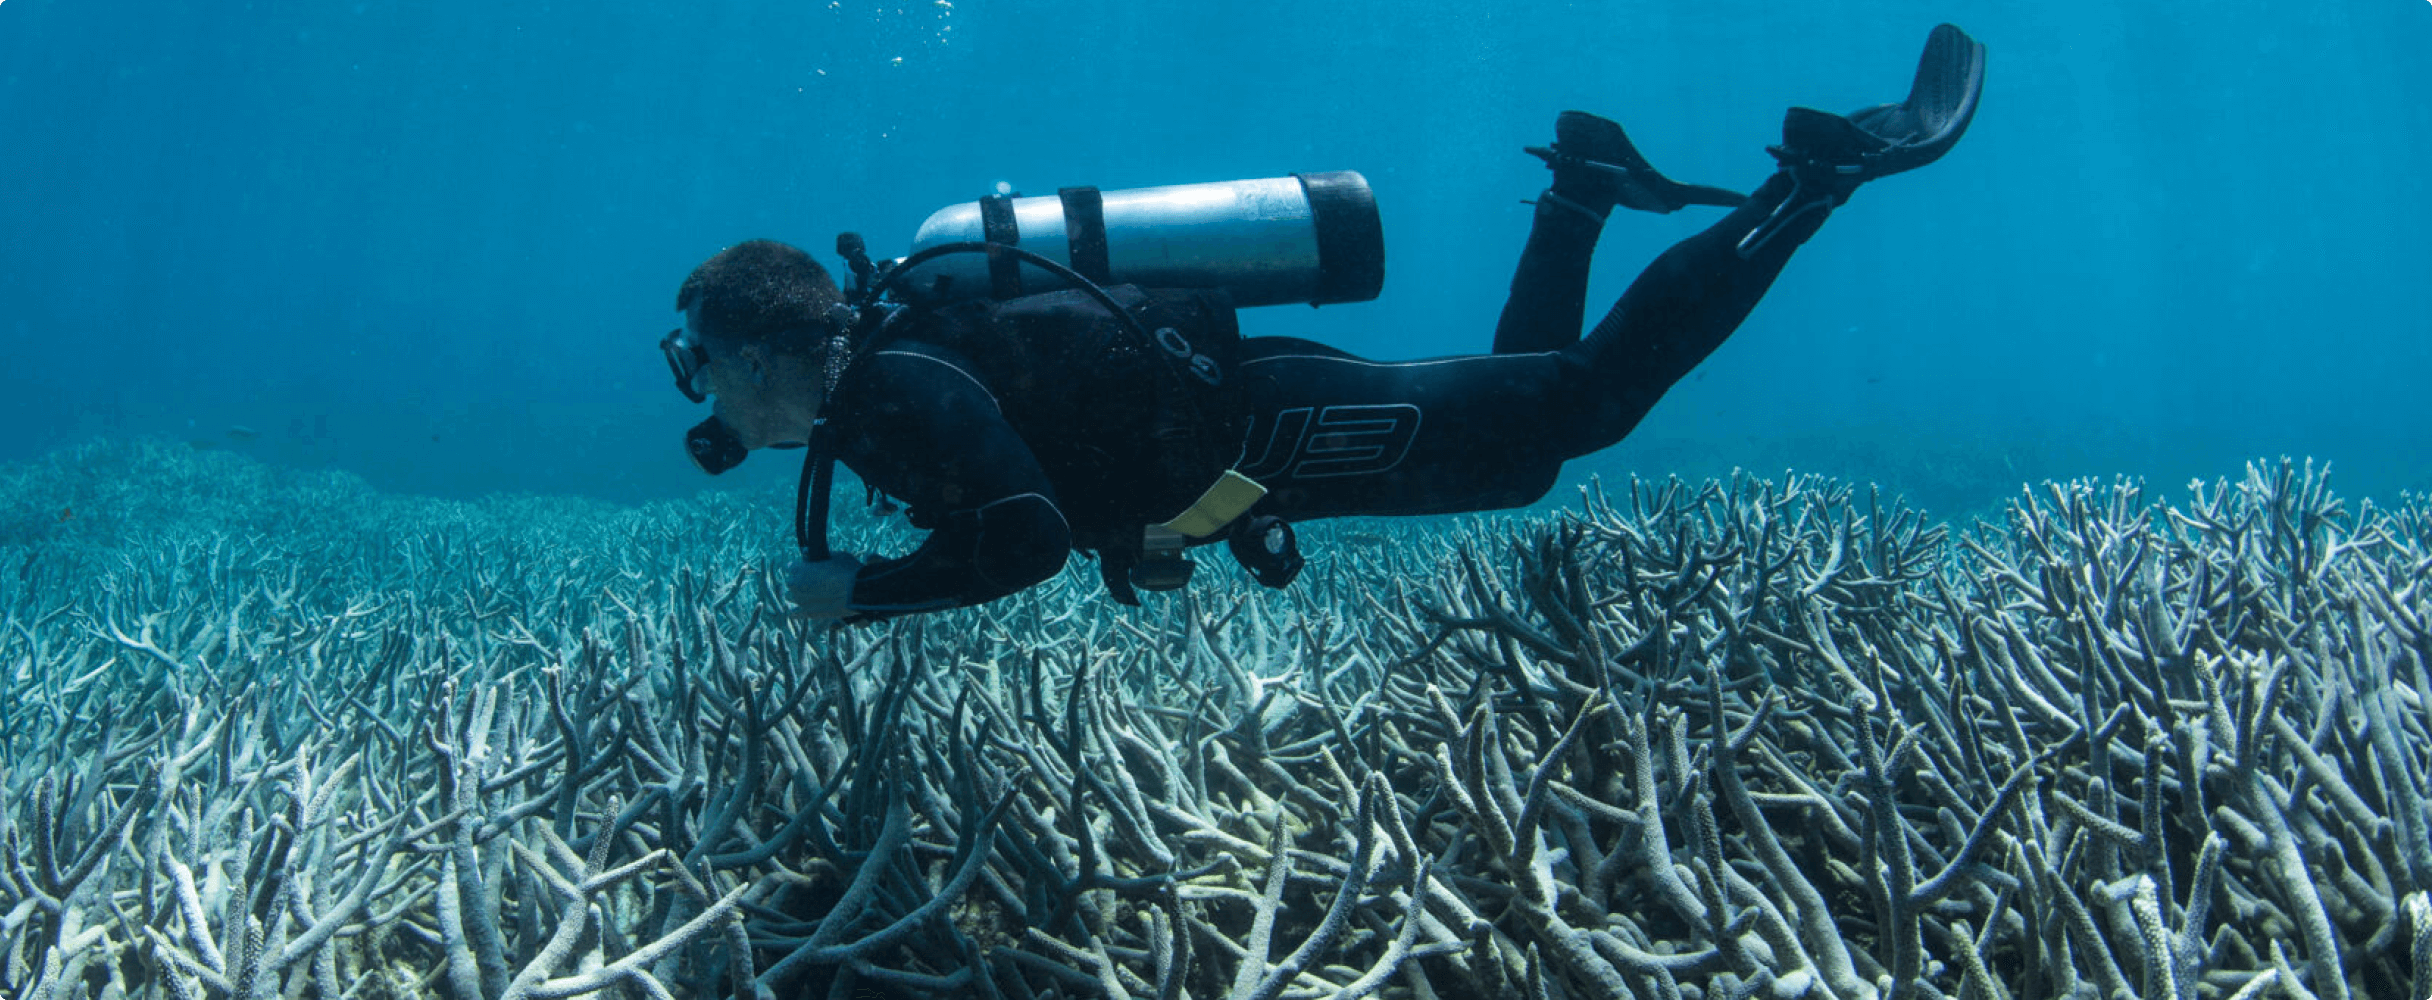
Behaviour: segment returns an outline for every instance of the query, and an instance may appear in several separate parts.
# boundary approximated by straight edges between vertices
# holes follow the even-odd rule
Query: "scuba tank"
[[[1312,306],[1375,299],[1384,281],[1381,226],[1372,191],[1359,172],[1338,171],[1271,178],[1106,191],[1091,187],[1064,188],[1055,197],[992,196],[938,210],[918,228],[898,289],[907,298],[928,304],[985,297],[1001,301],[1074,286],[1065,276],[1006,254],[956,254],[914,261],[921,251],[949,244],[983,242],[1023,248],[1062,265],[1098,286],[1129,284],[1154,288],[1224,289],[1238,307],[1308,302]]]

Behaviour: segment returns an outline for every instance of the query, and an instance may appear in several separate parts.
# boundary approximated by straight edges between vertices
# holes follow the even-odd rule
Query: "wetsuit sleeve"
[[[1039,583],[1061,569],[1070,554],[1070,531],[1048,479],[1028,446],[1004,418],[990,392],[955,362],[923,354],[880,352],[863,375],[861,434],[866,461],[852,463],[865,479],[908,504],[914,523],[932,530],[921,546],[907,555],[871,562],[858,572],[848,605],[854,618],[863,620],[984,603]]]

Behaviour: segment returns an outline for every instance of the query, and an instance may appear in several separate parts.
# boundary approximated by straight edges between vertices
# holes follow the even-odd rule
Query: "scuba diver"
[[[1126,605],[1189,580],[1188,548],[1221,541],[1261,584],[1284,587],[1303,565],[1292,522],[1345,515],[1440,514],[1526,506],[1550,490],[1563,463],[1616,444],[1748,315],[1793,253],[1862,184],[1938,160],[1968,128],[1982,91],[1984,47],[1947,23],[1931,32],[1907,100],[1840,115],[1798,107],[1787,112],[1773,172],[1749,195],[1670,181],[1649,165],[1614,121],[1563,111],[1550,147],[1529,147],[1551,169],[1488,354],[1396,362],[1370,361],[1305,339],[1241,336],[1234,310],[1274,302],[1332,303],[1373,298],[1382,280],[1381,235],[1365,182],[1352,172],[1123,192],[1070,188],[1051,198],[992,197],[933,215],[906,258],[873,265],[852,233],[837,241],[855,276],[849,295],[807,253],[760,239],[721,250],[684,279],[675,302],[686,323],[661,342],[680,391],[716,408],[686,439],[691,457],[714,475],[761,448],[808,447],[796,508],[800,558],[786,572],[788,595],[814,620],[862,621],[983,603],[1047,580],[1078,550],[1096,554],[1109,594]],[[1613,208],[1669,213],[1693,204],[1730,208],[1721,221],[1663,252],[1582,337],[1591,251]],[[911,554],[868,561],[829,552],[825,540],[830,475],[839,460],[857,474],[882,510],[898,499],[927,538]]]

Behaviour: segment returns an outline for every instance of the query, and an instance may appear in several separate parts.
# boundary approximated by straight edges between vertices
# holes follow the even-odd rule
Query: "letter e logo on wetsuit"
[[[1244,462],[1240,471],[1254,479],[1275,478],[1304,479],[1374,474],[1391,469],[1406,456],[1420,425],[1421,409],[1406,403],[1291,408],[1254,419],[1246,438],[1253,447],[1264,438],[1264,447],[1257,458]]]

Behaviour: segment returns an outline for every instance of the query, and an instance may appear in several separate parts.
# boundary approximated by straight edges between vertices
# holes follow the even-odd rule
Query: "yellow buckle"
[[[1264,487],[1235,471],[1228,470],[1186,510],[1164,524],[1163,528],[1193,539],[1205,538],[1224,528],[1258,502],[1267,492]]]

